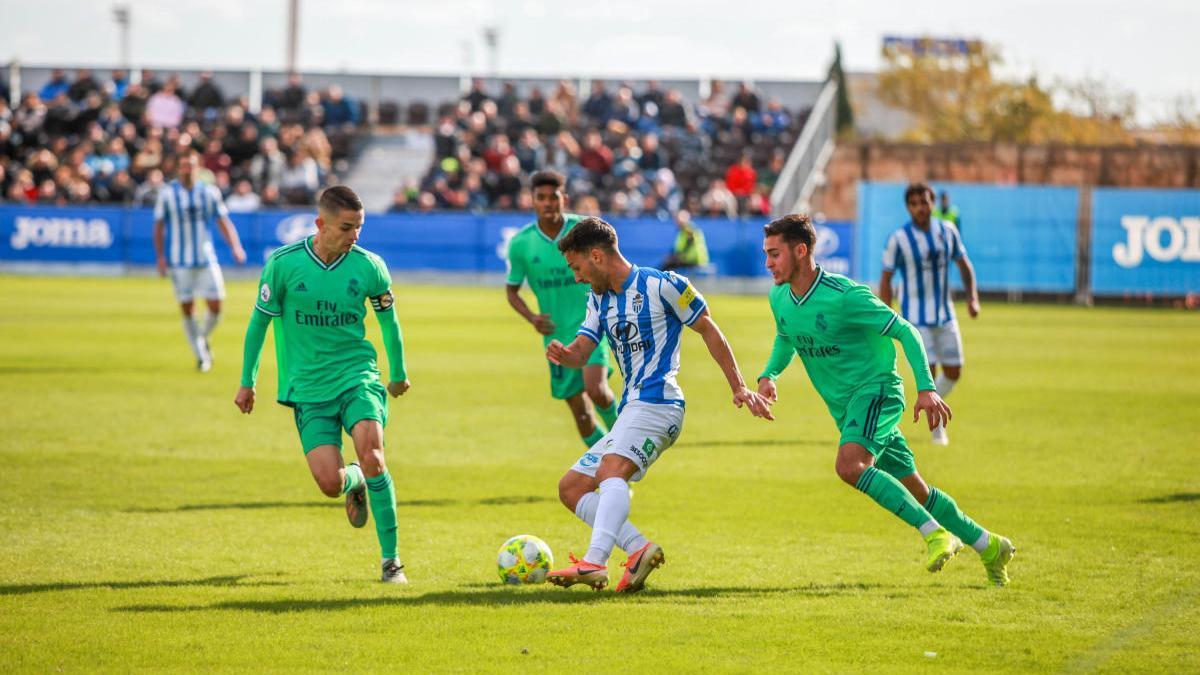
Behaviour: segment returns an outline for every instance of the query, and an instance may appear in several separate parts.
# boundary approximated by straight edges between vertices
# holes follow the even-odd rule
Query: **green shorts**
[[[550,379],[552,397],[559,400],[568,399],[584,391],[583,369],[568,368],[549,363]],[[585,366],[600,365],[608,367],[608,372],[612,373],[609,365],[609,348],[607,342],[602,340],[593,351]]]
[[[322,445],[334,445],[341,449],[343,428],[348,435],[356,423],[362,420],[376,420],[386,427],[387,419],[387,390],[381,382],[375,381],[358,385],[343,392],[335,399],[331,401],[308,403],[295,403],[293,407],[295,422],[305,454]]]
[[[897,478],[909,476],[916,471],[914,457],[904,437],[898,427],[905,410],[905,402],[902,393],[886,386],[867,389],[855,395],[847,406],[840,430],[839,446],[848,443],[856,443],[865,447],[875,458],[875,467]]]

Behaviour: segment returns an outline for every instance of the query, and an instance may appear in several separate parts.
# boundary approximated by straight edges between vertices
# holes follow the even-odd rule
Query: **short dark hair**
[[[352,189],[344,185],[334,185],[322,191],[318,198],[318,205],[319,209],[330,212],[343,210],[360,211],[364,209],[362,201]]]
[[[914,182],[907,187],[904,194],[904,200],[906,205],[912,195],[923,194],[927,194],[930,200],[933,200],[935,196],[932,188],[927,183],[921,182]]]
[[[539,187],[545,186],[549,186],[553,187],[557,190],[561,190],[565,184],[565,178],[561,173],[551,170],[542,170],[534,173],[530,179],[530,191],[534,190]]]
[[[816,232],[808,214],[798,213],[784,216],[775,220],[764,226],[764,236],[780,235],[791,246],[801,243],[805,243],[810,252],[814,249],[816,238]]]
[[[617,236],[615,230],[609,223],[598,217],[586,217],[581,220],[564,236],[560,239],[557,245],[559,250],[564,253],[571,252],[578,254],[585,253],[595,248],[601,248],[608,252],[612,252],[615,248],[617,241]]]

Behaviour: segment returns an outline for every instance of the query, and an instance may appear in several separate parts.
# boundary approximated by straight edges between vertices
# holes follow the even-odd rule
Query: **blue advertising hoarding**
[[[1137,189],[1098,189],[1093,192],[1093,226],[1090,256],[1092,288],[1096,295],[1146,294],[1177,295],[1200,291],[1200,190]]]
[[[975,270],[979,288],[984,291],[1069,292],[1074,291],[1079,193],[1076,188],[1048,186],[1004,186],[950,183],[938,183],[933,186],[936,191],[947,190],[962,219],[962,238]],[[890,233],[909,221],[904,200],[905,184],[864,182],[858,185],[859,245],[855,253],[859,278],[870,283],[877,282],[880,276],[884,246]],[[959,274],[955,271],[950,274],[956,289],[962,289]]]
[[[27,263],[151,266],[156,261],[153,246],[153,213],[151,209],[67,208],[31,206],[0,206],[0,262]],[[393,271],[433,271],[481,273],[503,273],[507,240],[531,219],[528,214],[415,213],[411,214],[369,214],[359,243],[382,256]],[[763,220],[696,219],[709,247],[712,269],[704,271],[726,276],[762,276],[766,274],[761,248]],[[296,241],[314,231],[313,211],[264,211],[230,214],[252,265],[260,265],[277,246]],[[655,219],[614,217],[610,220],[618,230],[622,250],[629,259],[641,265],[658,266],[670,250],[677,232],[673,223]],[[854,227],[848,222],[835,222],[818,226],[818,258],[831,271],[853,273]],[[227,247],[215,228],[211,235],[222,265],[231,261]]]

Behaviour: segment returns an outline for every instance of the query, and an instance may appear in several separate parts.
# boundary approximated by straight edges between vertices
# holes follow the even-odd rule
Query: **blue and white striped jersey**
[[[679,367],[680,339],[683,327],[693,324],[706,311],[706,302],[685,276],[635,265],[620,292],[589,293],[586,317],[577,333],[598,343],[606,335],[626,382],[619,409],[631,401],[684,406],[684,395],[676,380]]]
[[[195,182],[190,190],[182,185],[178,180],[174,180],[160,189],[155,209],[155,219],[163,221],[166,226],[166,244],[169,267],[203,267],[217,262],[212,244],[210,225],[219,217],[229,218],[219,190],[214,186],[201,182]]]
[[[929,231],[922,231],[911,222],[892,232],[887,241],[883,255],[883,271],[898,273],[900,287],[899,298],[902,317],[915,326],[928,327],[942,326],[955,319],[951,295],[949,272],[950,263],[967,256],[960,235],[953,223],[931,217]]]

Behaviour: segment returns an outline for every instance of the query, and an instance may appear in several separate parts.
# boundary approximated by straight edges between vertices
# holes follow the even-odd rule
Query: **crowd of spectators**
[[[710,93],[701,101],[687,102],[678,90],[664,90],[653,80],[636,93],[631,85],[621,84],[611,89],[605,81],[593,81],[588,97],[579,97],[571,83],[563,80],[549,96],[535,87],[522,97],[512,83],[505,83],[499,93],[488,92],[478,79],[459,102],[440,106],[434,130],[435,161],[422,181],[410,181],[396,191],[391,211],[474,210],[531,210],[528,194],[521,189],[523,180],[539,169],[554,169],[568,177],[567,193],[582,202],[573,206],[578,212],[591,209],[628,216],[655,216],[666,220],[682,208],[701,215],[769,214],[768,196],[808,111],[788,111],[777,99],[764,100],[746,83],[730,94],[721,82],[713,80]]]
[[[299,75],[292,75],[284,88],[266,92],[260,112],[252,115],[244,97],[228,98],[209,73],[204,73],[191,91],[184,88],[176,75],[164,79],[145,69],[136,83],[119,69],[102,81],[83,68],[71,80],[59,69],[40,90],[22,93],[14,110],[6,97],[0,98],[0,202],[57,205],[94,203],[154,205],[158,190],[173,177],[177,151],[189,146],[202,153],[202,179],[220,187],[231,210],[253,210],[260,207],[311,204],[318,189],[335,181],[335,172],[343,172],[362,118],[362,105],[346,97],[336,85],[322,91],[309,91]]]

